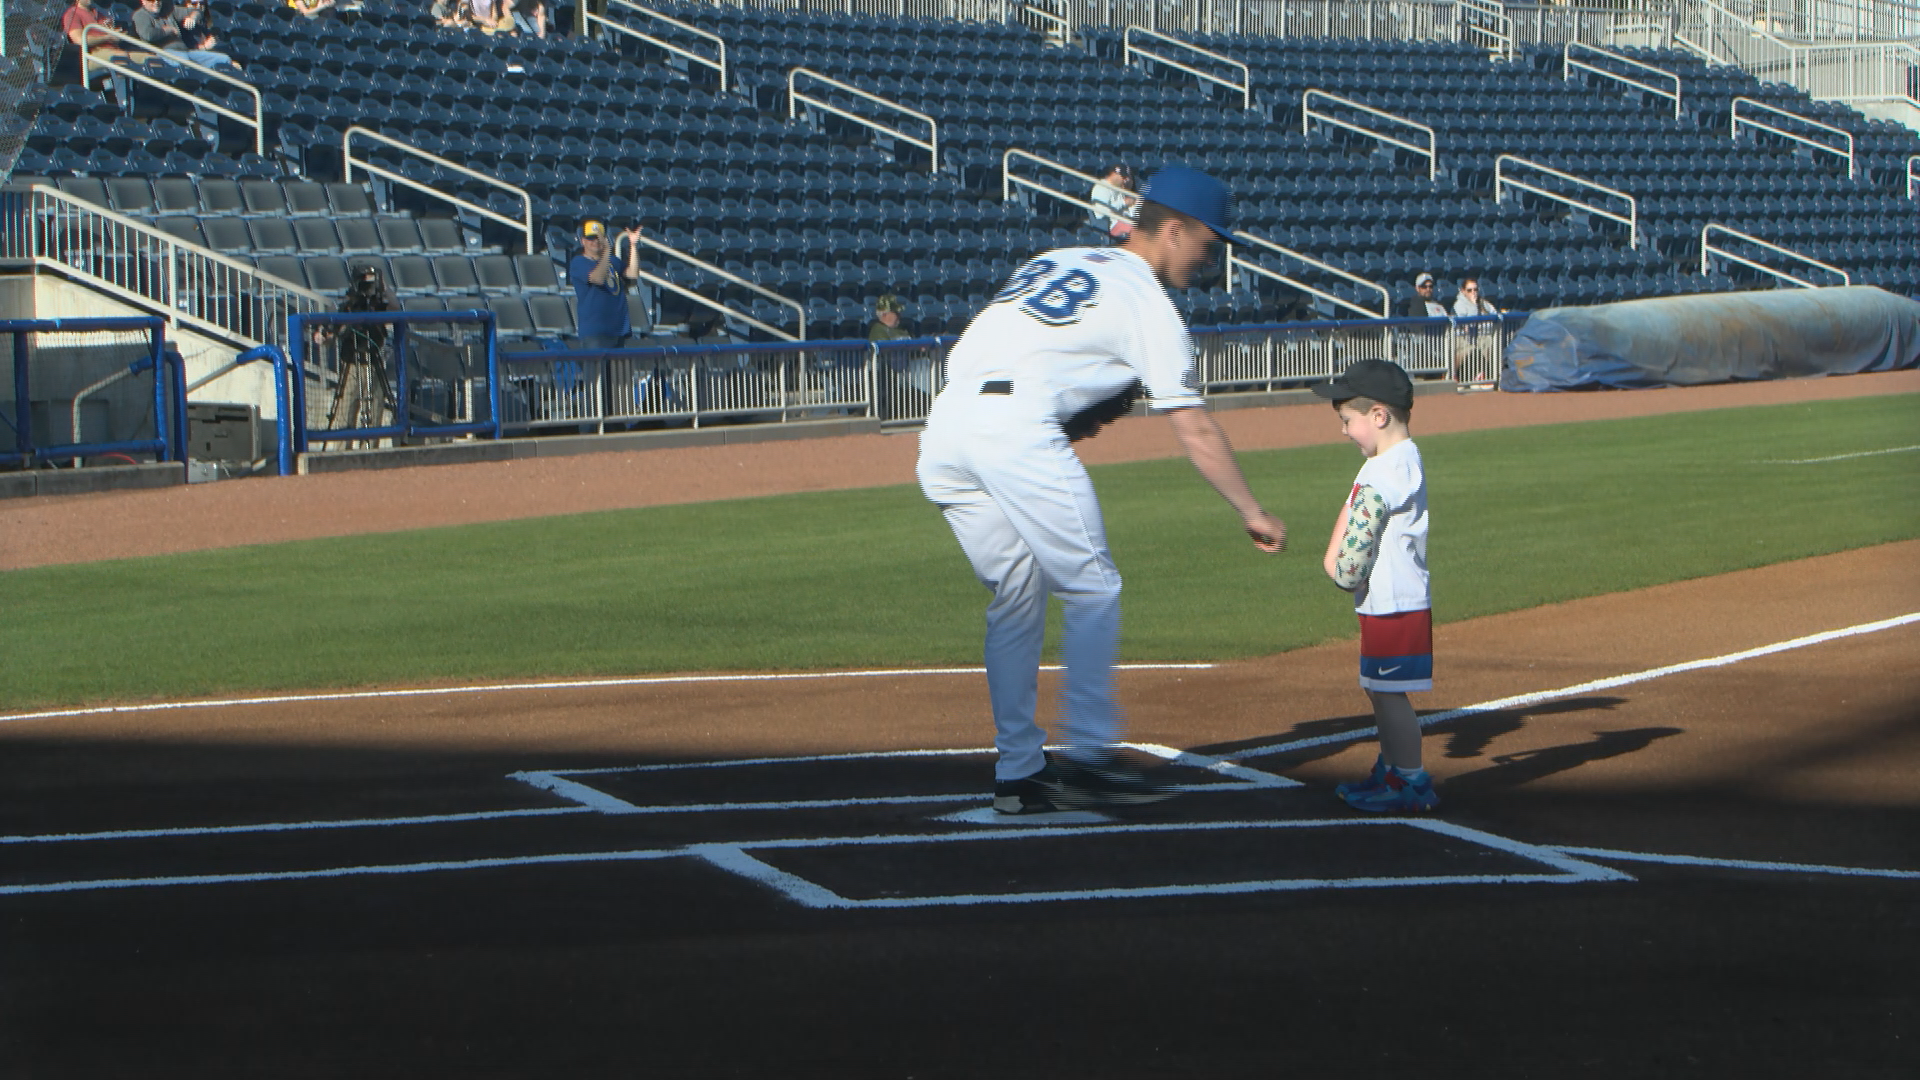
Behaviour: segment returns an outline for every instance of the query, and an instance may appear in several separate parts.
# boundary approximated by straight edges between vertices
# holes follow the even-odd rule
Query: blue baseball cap
[[[1202,171],[1181,165],[1167,165],[1156,171],[1139,194],[1141,199],[1155,202],[1193,218],[1206,225],[1224,241],[1232,242],[1233,193],[1224,183]]]

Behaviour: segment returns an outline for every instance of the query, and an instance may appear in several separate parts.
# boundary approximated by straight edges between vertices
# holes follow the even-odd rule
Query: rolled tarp
[[[1530,391],[1677,386],[1920,368],[1920,302],[1873,287],[1851,286],[1678,296],[1585,307],[1553,308],[1534,313],[1508,344],[1500,382],[1502,391]]]

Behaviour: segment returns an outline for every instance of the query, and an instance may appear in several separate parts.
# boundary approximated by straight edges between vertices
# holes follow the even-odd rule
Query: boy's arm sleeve
[[[1387,502],[1377,490],[1369,485],[1357,485],[1348,503],[1345,526],[1334,557],[1332,577],[1336,585],[1345,590],[1351,591],[1367,580],[1378,553],[1379,540],[1390,511]]]

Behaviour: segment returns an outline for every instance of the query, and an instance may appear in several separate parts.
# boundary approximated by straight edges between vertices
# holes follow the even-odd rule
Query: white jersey
[[[1356,612],[1367,615],[1384,615],[1431,609],[1431,599],[1427,558],[1428,519],[1427,498],[1421,456],[1413,440],[1409,438],[1367,460],[1356,477],[1354,487],[1369,486],[1383,498],[1389,510],[1386,525],[1378,541],[1378,552],[1369,577],[1354,590]]]
[[[1009,379],[1022,399],[1040,402],[1046,416],[1058,422],[1116,393],[1136,379],[1142,381],[1153,408],[1163,410],[1203,405],[1197,383],[1194,349],[1184,321],[1144,259],[1122,248],[1068,248],[1047,252],[1028,261],[973,320],[949,355],[947,394],[977,396],[984,382]]]

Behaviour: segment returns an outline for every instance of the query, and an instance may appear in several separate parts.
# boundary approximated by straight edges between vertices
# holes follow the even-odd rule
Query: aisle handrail
[[[1244,109],[1252,109],[1251,74],[1249,66],[1228,56],[1189,43],[1167,34],[1145,27],[1130,24],[1123,31],[1122,64],[1130,67],[1135,56],[1155,61],[1175,69],[1238,92],[1242,95]],[[1243,79],[1238,83],[1151,51],[1134,43],[1133,38],[1136,33],[1155,40],[1170,44],[1239,70]]]
[[[1655,66],[1638,61],[1612,50],[1571,40],[1563,48],[1563,81],[1570,79],[1575,69],[1593,73],[1659,96],[1672,98],[1674,116],[1679,119],[1682,109],[1682,84],[1678,75]],[[1672,91],[1574,58],[1574,49],[1602,56],[1671,81]]]
[[[734,309],[685,287],[642,269],[639,277],[709,308],[788,341],[805,340],[807,328],[805,306],[746,278],[708,262],[688,252],[643,234],[640,239],[646,246],[670,255],[722,279],[796,311],[798,336],[785,331]]]
[[[1823,269],[1840,276],[1843,285],[1851,285],[1850,273],[1838,267],[1773,243],[1737,229],[1715,223],[1707,223],[1701,230],[1701,247],[1700,274],[1708,274],[1710,253],[1806,288],[1821,287],[1807,280],[1744,257],[1710,243],[1709,235],[1716,231],[1745,241],[1805,264]]]
[[[687,60],[716,70],[722,90],[730,89],[727,42],[719,35],[628,0],[607,0],[610,11],[613,6],[622,7],[673,26],[698,37],[713,42],[717,47],[717,58],[705,56],[660,37],[650,34],[587,9],[587,5],[583,5],[583,28],[594,23],[644,41]]]
[[[1303,90],[1301,111],[1302,135],[1308,134],[1310,121],[1315,120],[1341,127],[1375,139],[1383,143],[1426,157],[1429,161],[1429,180],[1437,178],[1437,134],[1433,127],[1365,104],[1358,101],[1315,88]],[[1423,147],[1313,109],[1312,102],[1316,96],[1331,102],[1405,125],[1423,132],[1427,139],[1427,145]]]
[[[1766,103],[1750,97],[1738,96],[1733,99],[1730,114],[1730,137],[1737,139],[1743,123],[1750,128],[1767,131],[1816,150],[1834,154],[1846,162],[1848,179],[1854,179],[1856,174],[1854,135],[1844,129]],[[1790,119],[1841,137],[1845,140],[1845,150],[1791,131],[1761,119],[1741,116],[1742,104]]]
[[[1495,202],[1503,201],[1505,188],[1515,188],[1627,225],[1629,232],[1630,248],[1638,248],[1637,199],[1629,193],[1511,154],[1501,154],[1496,158],[1494,184]],[[1583,202],[1571,196],[1514,179],[1504,173],[1507,162],[1541,172],[1626,201],[1629,212],[1624,216],[1595,204]]]
[[[1342,307],[1359,312],[1369,318],[1384,319],[1391,315],[1391,301],[1389,291],[1378,283],[1253,234],[1234,230],[1235,244],[1247,244],[1280,254],[1379,293],[1382,307],[1376,312],[1337,295],[1320,289],[1251,261],[1239,258],[1234,252],[1233,245],[1229,245],[1226,257],[1226,288],[1231,293],[1233,286],[1233,272],[1236,267],[1276,280]]]
[[[1034,190],[1102,216],[1113,214],[1112,209],[1049,187],[1036,180],[1014,175],[1010,170],[1015,157],[1032,161],[1086,182],[1091,186],[1103,183],[1101,179],[1079,171],[1054,160],[1017,148],[1010,148],[1003,153],[1002,167],[1003,187],[1003,202],[1012,199],[1012,188],[1017,185]]]
[[[932,116],[801,65],[789,71],[788,86],[789,120],[797,118],[799,103],[804,102],[811,107],[836,115],[930,151],[930,171],[939,172],[939,145],[938,122]],[[802,75],[842,91],[891,109],[927,123],[930,133],[928,139],[924,140],[870,118],[864,117],[830,103],[823,98],[802,94],[797,87],[798,78]]]
[[[356,165],[364,172],[427,194],[484,217],[520,230],[524,237],[526,253],[534,253],[532,200],[526,189],[465,166],[369,128],[352,124],[342,135],[343,181],[353,183],[353,171]],[[354,158],[350,144],[356,135],[396,148],[471,178],[477,179],[517,196],[522,203],[522,217],[517,219],[499,213],[479,204],[433,187],[366,159]]]
[[[191,101],[197,106],[248,125],[254,129],[255,152],[265,156],[264,137],[265,123],[262,94],[254,84],[180,54],[159,48],[137,37],[96,23],[83,27],[80,58],[82,86],[91,86],[92,67],[96,66]],[[94,54],[92,38],[97,35],[136,46],[165,63],[195,70],[247,91],[253,97],[254,113],[250,116],[171,84],[137,67]]]

